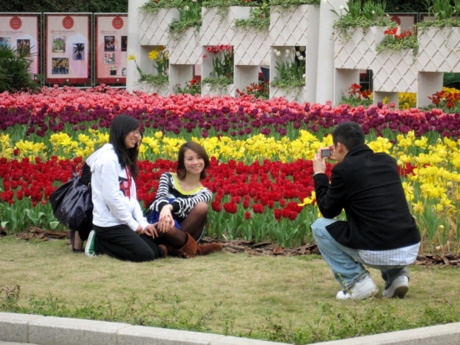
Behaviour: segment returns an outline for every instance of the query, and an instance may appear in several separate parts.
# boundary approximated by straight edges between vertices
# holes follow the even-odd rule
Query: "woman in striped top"
[[[169,253],[185,257],[193,257],[197,255],[203,255],[223,249],[221,245],[217,243],[202,245],[198,244],[202,236],[207,222],[208,204],[212,198],[212,192],[201,184],[201,180],[206,177],[206,170],[209,166],[209,158],[203,147],[197,143],[191,141],[182,145],[179,151],[176,173],[167,172],[162,174],[155,199],[150,206],[151,211],[148,217],[149,222],[156,225],[159,235],[156,240],[158,244],[166,245]]]

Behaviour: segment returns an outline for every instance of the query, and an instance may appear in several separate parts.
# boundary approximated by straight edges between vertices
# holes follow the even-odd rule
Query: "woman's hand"
[[[144,231],[140,225],[139,225],[136,230],[135,232],[139,235],[141,235],[145,232]]]
[[[159,231],[164,233],[167,232],[174,227],[174,220],[171,213],[173,207],[169,204],[163,207],[161,211],[159,216],[159,220],[157,224],[157,227]]]
[[[153,224],[150,224],[146,226],[143,230],[145,234],[153,238],[154,238],[158,237],[158,233],[156,227],[157,223]]]

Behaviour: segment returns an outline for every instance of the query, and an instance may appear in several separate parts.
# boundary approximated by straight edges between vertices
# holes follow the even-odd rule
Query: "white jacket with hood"
[[[135,232],[140,224],[143,230],[148,224],[137,199],[137,195],[135,182],[133,177],[130,192],[131,197],[125,196],[120,188],[119,177],[127,179],[126,169],[122,168],[119,161],[112,144],[106,144],[89,156],[86,162],[89,166],[92,174],[91,179],[93,210],[93,224],[100,227],[108,227],[125,224]]]

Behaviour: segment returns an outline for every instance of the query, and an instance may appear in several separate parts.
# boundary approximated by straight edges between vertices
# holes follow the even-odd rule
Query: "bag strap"
[[[91,181],[91,171],[89,165],[86,163],[84,163],[84,164],[80,170],[80,182],[86,185],[90,185]]]

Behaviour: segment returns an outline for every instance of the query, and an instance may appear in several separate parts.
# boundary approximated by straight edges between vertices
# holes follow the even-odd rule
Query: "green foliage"
[[[178,94],[182,94],[201,95],[201,84],[200,77],[197,77],[187,82],[185,87],[183,88],[178,84],[175,89],[175,93]]]
[[[168,83],[169,79],[168,75],[159,75],[143,74],[145,75],[141,76],[140,81],[142,81],[146,82],[150,84],[157,85],[162,85]]]
[[[372,96],[372,92],[369,90],[362,90],[362,86],[357,84],[352,84],[349,88],[347,96],[343,95],[340,104],[348,104],[352,107],[356,107],[361,105],[366,107],[373,104]]]
[[[401,317],[401,312],[396,303],[380,303],[378,299],[371,299],[354,303],[340,304],[329,302],[316,302],[317,314],[305,320],[305,326],[299,327],[287,322],[279,312],[268,309],[264,310],[264,322],[235,334],[234,317],[226,314],[224,302],[216,302],[210,309],[198,311],[186,304],[178,294],[156,294],[154,299],[141,298],[134,293],[130,293],[121,304],[117,305],[110,300],[98,300],[82,305],[65,303],[50,294],[46,297],[32,297],[25,303],[19,303],[21,286],[0,287],[0,311],[50,316],[117,322],[150,327],[158,327],[201,332],[211,332],[214,315],[222,315],[227,321],[223,325],[223,334],[294,344],[306,344],[403,330],[439,324],[458,322],[458,308],[446,299],[436,299],[425,304],[417,311],[420,315],[415,319],[408,317]]]
[[[228,78],[233,81],[234,63],[234,56],[233,47],[228,45],[219,45],[217,46],[207,48],[207,52],[212,55],[212,64],[213,68],[210,74],[210,77],[215,78]]]
[[[294,6],[302,5],[305,4],[320,5],[320,0],[269,0],[269,4],[273,6],[280,6],[284,8],[288,8]]]
[[[424,4],[426,7],[429,16],[434,16],[435,20],[427,19],[417,23],[417,27],[422,29],[428,27],[460,27],[460,0],[453,0],[453,6],[450,0],[424,0]]]
[[[305,47],[299,47],[291,49],[286,49],[284,53],[284,59],[276,61],[275,67],[278,72],[279,76],[275,78],[272,83],[272,86],[282,88],[286,90],[292,88],[305,86]],[[281,58],[282,52],[276,48],[274,52],[276,56]]]
[[[201,4],[198,2],[192,2],[184,1],[178,8],[180,15],[180,19],[171,23],[169,28],[173,38],[176,39],[180,38],[180,34],[184,32],[188,28],[194,27],[198,29],[202,26],[201,13]]]
[[[257,32],[267,32],[269,28],[270,22],[270,8],[265,2],[262,6],[258,7],[251,8],[250,15],[249,19],[235,19],[235,27],[239,28],[252,29]]]
[[[170,24],[169,29],[173,39],[177,39],[180,38],[180,34],[190,27],[194,27],[198,29],[202,25],[201,14],[202,2],[197,0],[195,1],[189,0],[185,1],[179,0],[158,0],[158,2],[152,0],[141,6],[141,10],[152,14],[156,14],[160,8],[176,8],[179,12],[179,20],[175,20]]]
[[[251,1],[231,0],[207,0],[203,1],[203,7],[208,8],[217,8],[217,14],[222,18],[224,18],[227,14],[230,6],[245,6],[250,7],[262,5],[264,1],[263,0],[257,1]]]
[[[19,0],[3,1],[2,4],[2,11],[5,12],[110,12],[121,12],[123,13],[128,11],[128,0],[88,0],[84,1],[68,0],[38,0],[31,2],[27,2]]]
[[[202,80],[202,84],[209,84],[212,91],[213,90],[219,90],[233,83],[233,78],[222,76],[218,76],[220,77],[213,77],[205,78]]]
[[[0,93],[4,91],[12,92],[21,91],[31,91],[38,89],[38,84],[29,76],[29,68],[32,62],[30,55],[30,47],[22,47],[15,49],[4,47],[0,47]]]
[[[263,5],[264,1],[264,0],[243,1],[241,0],[204,0],[202,4],[203,4],[203,7],[210,8],[216,7],[219,8],[226,9],[231,6],[248,6],[250,7]]]
[[[386,6],[385,2],[376,2],[369,0],[352,0],[348,2],[347,7],[340,10],[340,13],[334,10],[330,10],[337,15],[339,19],[334,24],[334,28],[346,36],[348,36],[348,30],[359,27],[365,29],[374,26],[390,26],[391,21],[386,13]]]
[[[249,95],[253,95],[257,99],[261,99],[268,100],[269,98],[269,86],[268,82],[260,81],[257,83],[252,83],[247,87],[241,91],[241,90],[237,89],[236,91],[240,96]]]
[[[147,2],[140,8],[143,10],[151,13],[154,14],[161,8],[179,8],[181,5],[182,1],[180,0],[162,0],[154,1],[152,0]]]
[[[427,10],[426,9],[422,1],[417,1],[397,0],[386,0],[386,8],[388,12],[424,12]]]

